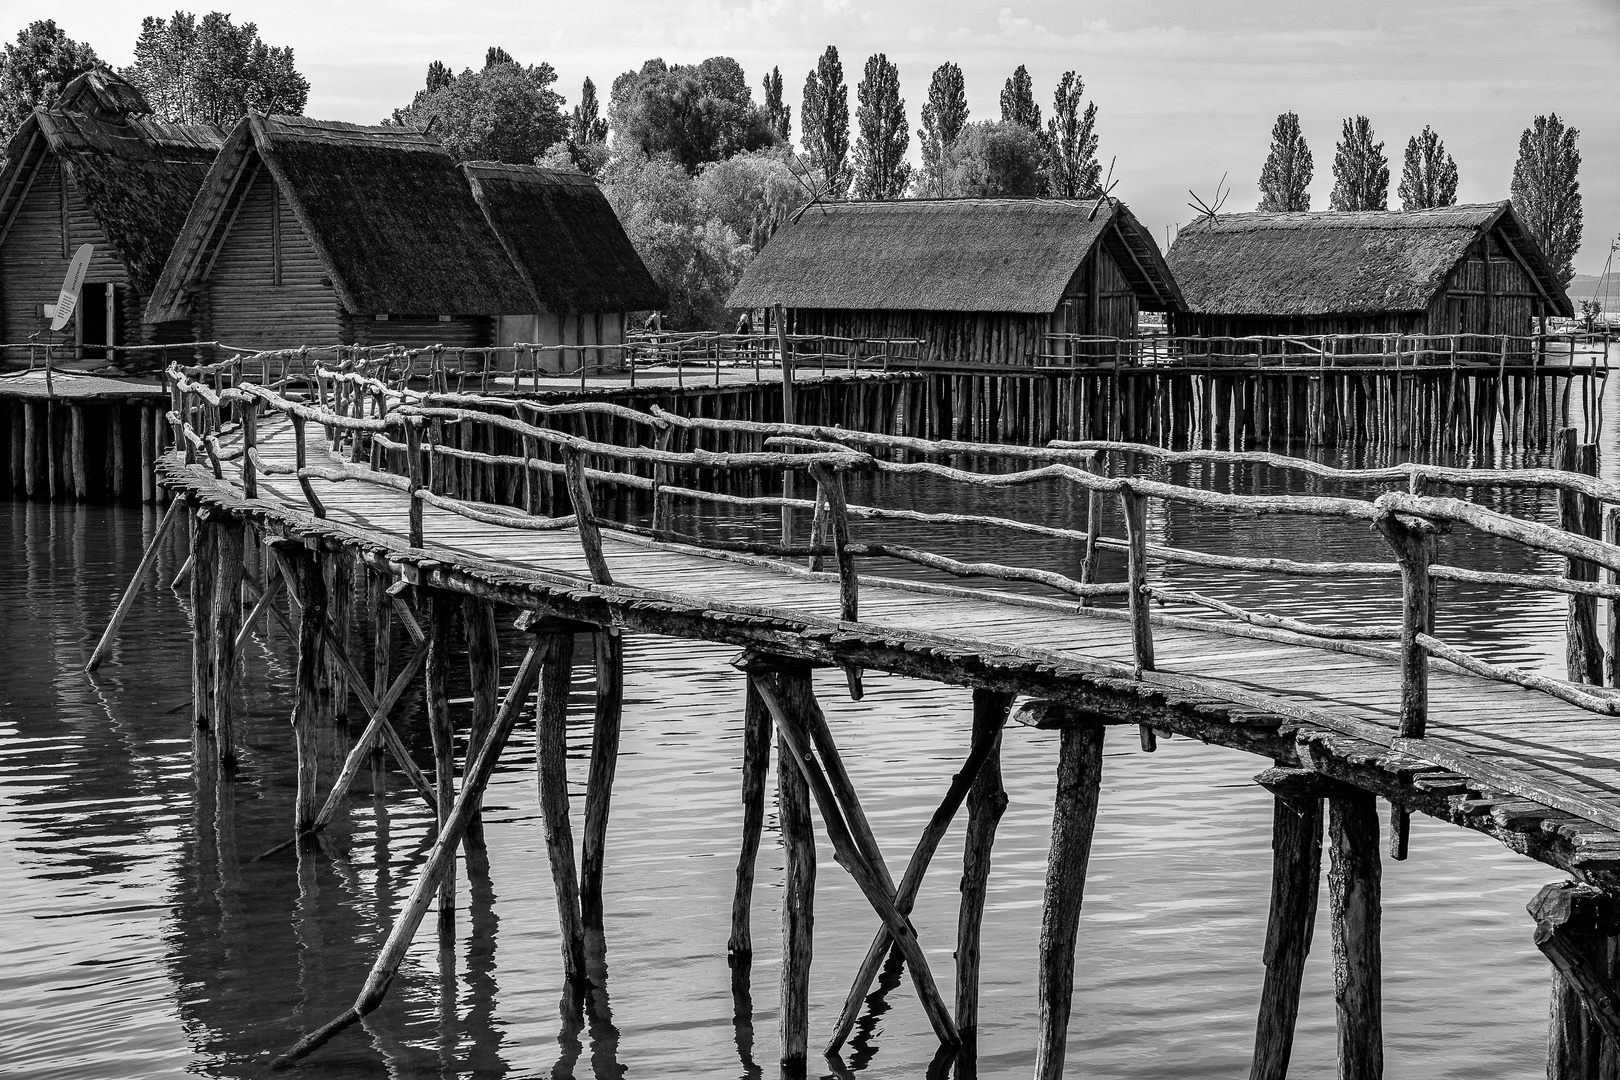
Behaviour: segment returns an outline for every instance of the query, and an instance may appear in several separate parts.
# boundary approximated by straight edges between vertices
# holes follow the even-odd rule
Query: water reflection
[[[113,657],[92,680],[80,669],[157,519],[151,510],[0,503],[0,623],[10,631],[0,678],[0,1025],[10,1070],[65,1077],[258,1076],[272,1054],[350,1005],[426,854],[431,816],[408,788],[356,790],[344,822],[314,844],[252,861],[287,838],[292,818],[291,651],[279,628],[251,637],[239,730],[243,767],[232,782],[190,767],[186,598],[160,584],[138,602]],[[739,805],[742,686],[726,648],[642,637],[628,639],[624,732],[605,883],[607,933],[589,940],[590,989],[565,988],[527,738],[516,737],[486,800],[490,873],[463,878],[454,942],[443,951],[428,919],[381,1009],[319,1053],[310,1076],[774,1076],[781,860],[772,811],[758,861],[753,967],[733,968],[725,956]],[[1174,739],[1148,757],[1129,732],[1112,739],[1082,929],[1070,1057],[1095,1076],[1231,1076],[1245,1068],[1259,988],[1269,857],[1269,801],[1251,782],[1255,759]],[[1536,1071],[1544,1051],[1546,966],[1531,946],[1523,902],[1553,874],[1458,828],[1415,821],[1410,862],[1386,866],[1386,1022],[1392,1071],[1434,1077],[1509,1077]],[[940,1056],[898,968],[886,965],[842,1059],[826,1062],[827,1074],[862,1078],[1027,1073],[1033,1041],[1033,977],[1054,762],[1049,736],[1010,731],[1002,756],[1010,804],[999,830],[984,927],[981,1035],[973,1057]],[[868,673],[868,699],[849,702],[835,673],[817,685],[890,866],[902,863],[960,760],[971,722],[966,692]],[[1364,526],[1299,518],[1235,519],[1179,506],[1154,512],[1155,540],[1225,554],[1269,548],[1299,559],[1388,560],[1382,541]],[[1446,582],[1439,626],[1492,658],[1560,672],[1564,605],[1554,597]],[[1173,583],[1249,606],[1346,622],[1391,620],[1395,579],[1260,579],[1178,566]],[[868,904],[842,872],[819,879],[811,1038],[824,1038],[875,925]],[[918,508],[1013,512],[1027,520],[1069,526],[1083,513],[1074,494],[1035,486],[989,496],[914,480],[884,494]],[[948,999],[955,936],[958,821],[911,917]],[[1320,1072],[1334,1057],[1331,973],[1325,945],[1310,959],[1296,1054],[1302,1072]],[[1444,561],[1497,570],[1555,571],[1557,562],[1459,531],[1441,541]],[[1181,467],[1160,475],[1229,490],[1318,492],[1320,482],[1263,469]],[[982,553],[985,536],[894,522],[883,536],[953,554]],[[1074,546],[1030,537],[996,537],[1008,561],[1076,570]],[[568,734],[572,794],[583,794],[591,711],[579,706]],[[1493,495],[1499,508],[1550,521],[1552,501],[1532,492]],[[421,761],[430,760],[429,737],[414,704],[399,727]],[[589,657],[581,650],[575,706],[587,705]],[[166,584],[184,556],[178,544],[158,569]],[[467,697],[458,664],[451,697]]]

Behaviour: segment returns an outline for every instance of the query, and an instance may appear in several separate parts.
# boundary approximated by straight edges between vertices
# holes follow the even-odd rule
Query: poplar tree
[[[1309,186],[1313,175],[1313,158],[1301,131],[1298,114],[1291,112],[1279,114],[1273,128],[1270,150],[1259,179],[1259,187],[1262,194],[1258,209],[1267,212],[1301,212],[1310,210]]]
[[[922,128],[918,130],[922,160],[923,194],[943,196],[945,191],[948,152],[967,124],[969,113],[965,95],[965,85],[960,66],[947,61],[935,70],[931,79],[927,101],[921,112]]]
[[[784,143],[791,143],[791,107],[783,102],[783,81],[778,67],[773,67],[772,71],[764,78],[765,106],[770,130]]]
[[[1056,88],[1054,96],[1054,114],[1048,124],[1046,143],[1050,157],[1048,186],[1052,195],[1061,198],[1077,198],[1093,194],[1100,189],[1101,170],[1096,155],[1098,140],[1095,128],[1097,111],[1095,103],[1087,103],[1082,113],[1080,106],[1085,84],[1073,70],[1064,73]]]
[[[1573,259],[1579,248],[1583,222],[1582,200],[1578,178],[1581,156],[1576,145],[1580,131],[1566,127],[1556,113],[1535,118],[1531,127],[1522,132],[1510,189],[1513,206],[1552,264],[1563,285],[1574,277]]]
[[[1018,124],[1040,135],[1042,131],[1041,107],[1035,102],[1032,81],[1025,65],[1019,65],[1011,77],[1007,80],[1001,93],[1000,102],[1002,120]]]
[[[857,87],[859,136],[855,151],[855,190],[857,198],[881,200],[902,197],[910,177],[910,167],[905,158],[910,140],[904,100],[899,96],[898,68],[879,52],[866,61],[863,78]]]
[[[1382,142],[1374,142],[1370,121],[1366,116],[1359,115],[1343,120],[1341,139],[1336,148],[1333,170],[1335,185],[1330,195],[1330,209],[1337,211],[1388,210],[1389,167]]]
[[[1398,188],[1403,210],[1409,211],[1455,205],[1458,174],[1455,162],[1436,133],[1427,124],[1421,134],[1410,138],[1405,151],[1401,180]]]
[[[841,197],[847,192],[850,180],[848,164],[849,144],[848,90],[836,46],[829,45],[806,80],[801,111],[802,139],[806,153],[825,178],[827,193],[833,197]]]
[[[605,142],[608,134],[608,122],[600,116],[600,107],[594,82],[587,76],[583,82],[579,104],[572,111],[570,127],[570,140],[581,146],[588,144]]]

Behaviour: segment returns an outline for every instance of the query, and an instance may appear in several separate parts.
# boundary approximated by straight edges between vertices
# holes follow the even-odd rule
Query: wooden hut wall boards
[[[430,134],[396,127],[367,127],[295,117],[249,115],[230,133],[202,187],[146,311],[150,321],[191,318],[200,335],[237,347],[270,348],[329,344],[475,347],[493,344],[496,320],[501,314],[532,310],[536,301],[486,220],[457,164]]]
[[[1188,305],[1170,317],[1172,333],[1189,336],[1360,334],[1454,335],[1518,335],[1513,350],[1527,351],[1535,317],[1573,314],[1572,304],[1546,259],[1508,201],[1407,212],[1238,213],[1202,220],[1182,228],[1167,257]]]
[[[588,345],[613,346],[624,343],[629,313],[663,308],[668,301],[638,256],[610,204],[592,179],[584,174],[488,162],[470,162],[462,166],[480,208],[537,301],[526,313],[501,315],[496,324],[496,344]],[[582,362],[597,370],[622,368],[624,350],[608,347],[543,353],[540,358],[543,367],[554,372],[577,370]],[[503,355],[500,363],[510,367],[516,357]]]
[[[142,366],[139,354],[120,356],[115,346],[191,340],[187,323],[143,325],[142,311],[222,140],[213,125],[163,123],[150,119],[150,108],[134,86],[105,69],[88,72],[70,81],[53,107],[36,109],[10,140],[0,181],[0,340],[16,345],[45,330],[71,258],[81,244],[92,244],[93,254],[75,317],[65,333],[78,357]]]
[[[1181,296],[1153,238],[1122,203],[1112,199],[1060,200],[1026,198],[911,200],[814,204],[780,230],[748,267],[728,303],[736,309],[784,305],[792,332],[855,338],[923,338],[922,357],[926,361],[1030,365],[1056,348],[1072,355],[1073,347],[1049,341],[1049,333],[1121,338],[1135,337],[1139,310],[1179,310]]]

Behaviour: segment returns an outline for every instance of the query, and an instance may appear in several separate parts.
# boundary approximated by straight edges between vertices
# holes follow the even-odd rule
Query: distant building
[[[625,341],[629,313],[663,309],[668,300],[635,251],[607,199],[590,177],[577,173],[487,162],[473,162],[462,165],[477,201],[504,248],[539,304],[528,313],[500,315],[495,332],[497,344],[620,345]],[[543,365],[553,371],[577,369],[582,356],[595,368],[613,368],[622,364],[622,349],[594,349],[587,352],[543,353]],[[503,356],[503,367],[513,361]]]
[[[74,320],[64,332],[81,358],[113,359],[135,367],[159,364],[160,360],[118,356],[115,346],[189,340],[189,325],[143,325],[142,313],[197,192],[221,144],[221,132],[210,124],[166,124],[150,118],[151,109],[134,85],[103,68],[71,79],[52,108],[36,108],[13,136],[6,150],[6,168],[0,174],[0,340],[14,345],[46,330],[71,258],[82,244],[92,244],[94,252]]]
[[[158,281],[145,316],[154,323],[188,318],[199,338],[250,349],[320,345],[485,346],[494,344],[498,317],[534,309],[536,301],[486,220],[460,168],[433,136],[419,131],[250,114],[227,136]]]
[[[1171,333],[1192,336],[1367,334],[1456,335],[1531,335],[1534,318],[1573,314],[1572,304],[1545,257],[1508,201],[1407,212],[1236,213],[1183,226],[1167,257],[1186,300],[1186,310],[1170,314]]]
[[[1139,310],[1180,310],[1182,297],[1152,236],[1118,200],[1065,200],[1011,198],[848,202],[811,205],[776,233],[749,265],[728,301],[732,308],[765,308],[783,304],[791,332],[858,338],[924,338],[923,359],[931,361],[1029,365],[1056,347],[1046,335],[1065,334],[1134,338]]]

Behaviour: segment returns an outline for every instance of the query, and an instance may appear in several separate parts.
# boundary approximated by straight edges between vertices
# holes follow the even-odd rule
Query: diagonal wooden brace
[[[939,1040],[953,1046],[960,1042],[952,1019],[938,991],[910,920],[895,907],[895,895],[885,867],[872,865],[863,849],[875,847],[869,834],[860,842],[852,835],[850,820],[816,758],[811,753],[810,724],[797,708],[789,707],[772,675],[757,673],[750,676],[777,726],[780,737],[812,790],[833,845],[836,861],[847,870],[880,917],[905,960],[920,1001]],[[855,819],[864,824],[865,818],[854,805]]]

